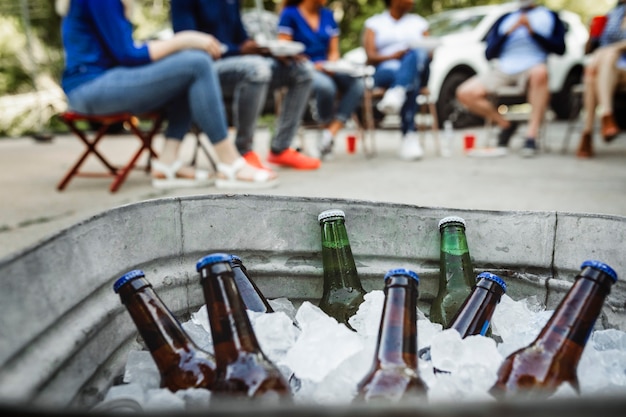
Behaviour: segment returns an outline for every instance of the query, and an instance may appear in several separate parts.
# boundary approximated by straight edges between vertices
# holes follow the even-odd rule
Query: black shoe
[[[501,130],[499,134],[498,135],[498,147],[507,147],[510,139],[513,135],[517,129],[519,123],[516,121],[511,121],[509,127]]]
[[[523,157],[527,157],[526,158],[535,156],[537,153],[536,140],[533,138],[526,138],[524,146],[521,151]]]

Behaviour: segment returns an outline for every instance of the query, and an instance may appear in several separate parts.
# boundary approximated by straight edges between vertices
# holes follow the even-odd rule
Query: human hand
[[[212,35],[197,31],[188,30],[180,32],[175,35],[176,39],[186,48],[191,49],[197,49],[205,51],[211,55],[215,59],[219,58],[222,54],[221,43]]]
[[[240,54],[253,54],[268,55],[270,50],[266,47],[261,47],[255,40],[251,39],[247,39],[247,40],[243,42],[240,46]]]
[[[390,59],[401,59],[408,51],[408,49],[404,49],[399,51],[398,51],[390,55]]]

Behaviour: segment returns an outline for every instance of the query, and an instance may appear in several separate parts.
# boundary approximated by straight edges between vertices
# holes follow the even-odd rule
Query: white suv
[[[430,25],[430,35],[439,38],[442,43],[435,49],[430,67],[429,89],[436,100],[439,120],[446,120],[456,111],[454,123],[457,128],[476,123],[479,119],[467,112],[456,100],[455,93],[457,86],[473,75],[488,70],[491,63],[485,59],[486,35],[497,19],[507,12],[515,10],[518,6],[514,3],[464,8],[441,12],[427,17]],[[559,120],[569,117],[573,102],[570,96],[571,87],[580,82],[583,69],[584,46],[588,37],[588,31],[577,14],[567,11],[560,11],[559,15],[566,27],[566,53],[561,56],[551,54],[548,61],[549,73],[549,85],[551,93],[551,107]]]

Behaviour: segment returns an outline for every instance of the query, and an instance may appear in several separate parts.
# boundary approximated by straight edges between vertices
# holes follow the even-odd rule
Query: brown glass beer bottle
[[[236,255],[230,254],[230,264],[233,272],[236,285],[247,309],[257,312],[264,313],[269,313],[274,312],[268,301],[254,282],[249,275],[240,257]]]
[[[617,280],[617,273],[606,264],[596,261],[584,261],[573,284],[535,340],[528,346],[514,352],[505,359],[499,369],[497,381],[490,391],[496,398],[503,398],[515,395],[523,395],[544,398],[554,393],[562,383],[570,383],[578,392],[577,366],[587,341],[593,329],[595,322],[601,311],[605,298],[610,292],[611,287]]]
[[[502,296],[506,291],[506,283],[497,275],[487,272],[483,272],[477,276],[477,282],[457,313],[452,319],[450,327],[457,330],[462,338],[472,335],[486,335],[489,328],[494,311]]]
[[[379,329],[376,352],[372,368],[366,376],[358,383],[358,393],[356,401],[369,401],[395,402],[418,398],[426,394],[426,386],[418,374],[417,343],[417,304],[419,276],[414,272],[406,269],[393,269],[385,274],[385,299]]]
[[[139,332],[150,352],[159,370],[161,377],[161,387],[174,391],[192,388],[201,388],[212,389],[215,378],[216,363],[212,355],[200,349],[186,334],[177,320],[154,291],[151,284],[146,280],[144,272],[140,270],[134,270],[125,274],[114,283],[114,291],[119,294],[121,300],[127,309]]]
[[[363,288],[357,272],[355,261],[353,257],[345,223],[345,213],[341,210],[334,209],[324,211],[318,215],[318,219],[321,229],[322,257],[324,279],[323,284],[323,293],[318,306],[327,314],[354,331],[349,324],[348,319],[356,314],[366,292]]]
[[[222,253],[214,253],[201,258],[195,266],[200,274],[215,351],[216,369],[217,374],[213,391],[272,401],[290,399],[289,385],[280,372],[261,350],[246,312],[245,306],[236,284],[230,262],[232,256]]]
[[[506,291],[506,283],[497,275],[487,272],[483,272],[477,276],[477,284],[473,287],[472,291],[453,318],[449,327],[457,330],[462,338],[472,335],[487,335],[493,313],[502,296]],[[421,360],[430,360],[430,345],[419,350],[418,355]],[[444,372],[446,371],[436,369],[435,372]]]

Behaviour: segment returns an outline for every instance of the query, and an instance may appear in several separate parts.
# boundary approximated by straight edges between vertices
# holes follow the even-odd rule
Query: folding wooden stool
[[[159,132],[165,116],[160,113],[153,113],[138,115],[134,115],[130,113],[124,113],[108,115],[87,115],[68,111],[58,115],[59,119],[68,126],[71,131],[86,145],[85,151],[57,185],[57,190],[62,191],[74,176],[97,177],[114,177],[113,181],[110,186],[110,192],[116,192],[125,180],[130,172],[135,166],[139,158],[146,150],[149,154],[148,163],[145,168],[146,173],[150,171],[150,159],[158,156],[152,147],[153,137]],[[112,126],[123,122],[142,143],[125,165],[121,167],[117,167],[110,163],[96,147],[109,131]],[[81,171],[80,168],[90,154],[98,158],[107,169],[107,172],[89,172]],[[81,122],[100,124],[99,128],[90,138],[87,129],[83,129],[77,124]],[[140,120],[151,121],[148,129],[142,129],[139,124]]]

